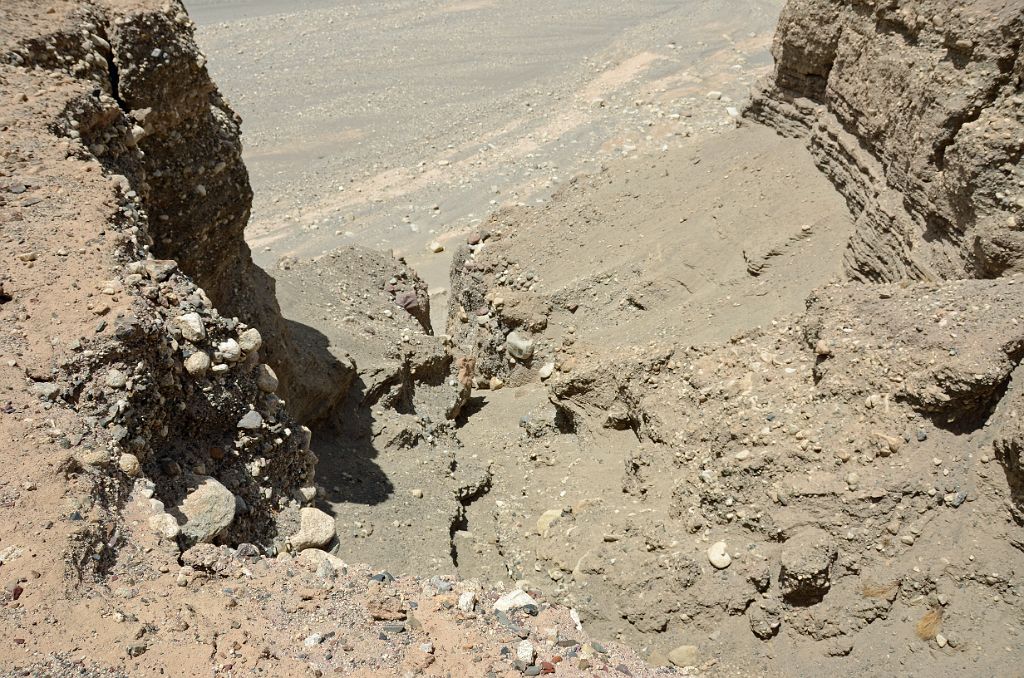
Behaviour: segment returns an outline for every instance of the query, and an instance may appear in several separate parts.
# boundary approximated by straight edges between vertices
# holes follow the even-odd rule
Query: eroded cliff
[[[786,4],[775,40],[776,69],[753,98],[746,114],[787,134],[804,136],[819,165],[843,193],[857,219],[857,230],[849,245],[846,264],[852,278],[868,281],[927,280],[997,276],[1020,271],[1024,257],[1024,95],[1021,88],[1024,77],[1024,9],[1019,2],[999,0],[965,3],[925,0],[909,2],[883,1],[797,0]]]
[[[26,324],[10,326],[11,340],[34,332],[33,319],[45,312],[57,323],[76,298],[95,320],[92,328],[64,327],[54,333],[50,350],[20,364],[43,408],[73,411],[77,424],[50,437],[71,455],[59,464],[62,473],[80,475],[97,489],[81,501],[102,506],[106,536],[88,541],[73,558],[83,566],[106,565],[119,544],[118,514],[135,477],[148,478],[156,529],[186,547],[198,541],[257,541],[270,545],[279,536],[282,510],[312,501],[315,457],[309,450],[309,432],[289,414],[276,394],[279,380],[260,354],[286,355],[287,337],[268,279],[252,263],[242,237],[250,191],[239,153],[237,120],[223,104],[205,74],[183,9],[177,4],[132,5],[129,12],[116,3],[59,5],[40,18],[30,3],[11,5],[7,21],[22,21],[19,31],[4,35],[4,82],[10,92],[37,90],[12,98],[6,130],[12,152],[8,154],[5,234],[18,259],[5,273],[6,313]],[[221,315],[218,301],[231,311]]]

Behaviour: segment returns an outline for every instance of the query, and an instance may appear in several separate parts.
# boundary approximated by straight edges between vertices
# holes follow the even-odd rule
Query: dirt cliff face
[[[849,245],[846,263],[851,278],[874,281],[992,277],[1021,269],[1024,261],[1024,54],[1024,6],[1001,0],[965,3],[936,0],[875,2],[822,0],[792,0],[782,13],[774,47],[777,68],[754,97],[746,115],[787,133],[805,137],[820,166],[847,199],[857,219],[857,230]]]
[[[55,25],[51,34],[14,43],[4,57],[14,65],[60,70],[91,82],[115,103],[96,115],[75,121],[75,134],[108,170],[125,177],[148,216],[146,250],[155,258],[172,260],[199,285],[221,313],[260,328],[265,339],[264,358],[278,372],[281,394],[291,401],[292,413],[303,422],[320,414],[320,402],[337,400],[354,377],[353,367],[300,345],[281,315],[273,279],[253,263],[244,235],[253,196],[241,154],[240,121],[209,78],[204,59],[194,40],[192,23],[180,2],[152,6],[152,11],[126,10],[122,2],[105,2],[76,6],[71,24]],[[311,372],[325,374],[324,389],[313,389],[301,383],[298,375]]]
[[[37,331],[31,320],[43,313],[57,318],[71,300],[84,294],[93,326],[55,331],[51,350],[22,364],[30,395],[47,409],[72,411],[78,423],[54,439],[67,451],[59,465],[64,475],[81,476],[92,489],[80,500],[111,512],[96,531],[99,541],[86,540],[72,557],[80,570],[108,565],[102,554],[117,551],[117,513],[135,477],[147,478],[154,527],[185,548],[198,541],[258,541],[270,546],[280,535],[279,520],[284,511],[312,501],[315,456],[309,451],[310,433],[289,414],[276,394],[279,379],[263,357],[288,344],[269,280],[253,266],[242,238],[250,191],[239,155],[238,122],[215,94],[191,37],[189,22],[180,4],[142,6],[123,13],[115,3],[56,7],[46,18],[45,31],[34,32],[35,8],[15,3],[8,11],[23,14],[21,32],[8,33],[3,46],[4,84],[12,91],[25,91],[37,80],[36,95],[15,98],[6,130],[13,146],[32,149],[11,157],[4,174],[8,192],[6,233],[19,258],[5,273],[4,314],[24,321],[26,334]],[[229,308],[220,313],[214,295]],[[268,330],[250,324],[266,321]]]

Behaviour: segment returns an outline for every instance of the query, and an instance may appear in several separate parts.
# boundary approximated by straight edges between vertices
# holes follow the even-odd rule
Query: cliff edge
[[[745,114],[790,135],[804,137],[820,168],[845,196],[858,224],[849,245],[845,265],[852,278],[865,281],[938,280],[971,277],[989,278],[1022,270],[1024,259],[1024,92],[1024,49],[1024,7],[1020,2],[1001,0],[961,3],[933,0],[907,2],[885,1],[791,0],[783,10],[774,44],[775,70],[755,94]]]

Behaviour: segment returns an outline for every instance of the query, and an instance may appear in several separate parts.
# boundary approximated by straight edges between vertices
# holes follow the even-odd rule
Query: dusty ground
[[[551,313],[544,312],[547,301],[533,309],[546,321],[545,341],[536,348],[538,366],[555,357],[564,344],[581,356],[616,351],[641,339],[695,343],[726,340],[736,332],[765,324],[781,314],[800,310],[809,291],[840,275],[843,246],[851,230],[844,206],[829,183],[816,173],[802,146],[755,125],[642,159],[617,161],[600,174],[578,180],[541,208],[514,208],[500,213],[484,227],[502,233],[500,256],[510,279],[518,279],[557,304]],[[463,481],[480,486],[480,477],[494,477],[496,485],[474,508],[512,499],[522,491],[520,468],[525,459],[505,447],[523,436],[523,421],[551,414],[545,390],[539,383],[523,384],[515,391],[479,391],[456,440],[415,419],[444,420],[433,402],[448,403],[451,394],[432,395],[428,377],[421,377],[403,414],[417,433],[414,439],[391,445],[386,430],[387,408],[377,406],[366,416],[341,417],[342,436],[316,431],[314,448],[321,457],[320,474],[343,535],[340,554],[349,559],[361,558],[405,572],[443,573],[453,568],[449,528],[459,510],[446,460],[451,455],[471,478]],[[418,351],[408,362],[430,372],[430,354],[444,354],[443,342],[428,335],[382,291],[389,275],[362,276],[367,267],[353,257],[320,259],[276,270],[281,301],[299,322],[324,329],[330,346],[344,346],[360,368],[361,380],[350,398],[357,403],[377,389],[370,383],[396,379],[401,353]],[[552,503],[560,492],[569,504],[589,494],[615,496],[619,478],[599,472],[602,467],[618,471],[631,446],[628,438],[586,455],[584,467],[571,463],[580,453],[567,450],[530,494]],[[505,577],[504,565],[498,557],[470,573]],[[686,211],[678,209],[679,186],[687,186]],[[514,305],[520,292],[511,288],[504,303]],[[757,263],[759,276],[750,276],[748,260]],[[430,434],[447,443],[422,444]],[[583,443],[572,437],[563,442],[573,449]],[[411,497],[415,489],[427,493],[422,501]],[[345,464],[352,457],[361,460],[358,469]],[[470,308],[470,324],[476,324],[477,308]],[[596,477],[609,483],[600,489],[592,484]],[[377,438],[367,447],[366,435]]]
[[[437,294],[447,288],[448,258],[428,255],[426,245],[477,225],[498,207],[540,201],[578,172],[595,170],[607,158],[654,148],[678,148],[686,136],[731,125],[730,107],[737,108],[755,77],[770,67],[768,48],[780,4],[777,0],[598,2],[354,2],[297,2],[284,10],[270,2],[196,0],[186,2],[199,24],[198,39],[211,58],[210,71],[245,122],[245,157],[256,195],[248,236],[259,264],[269,269],[284,255],[314,256],[342,244],[359,244],[404,255]],[[723,93],[723,99],[706,98],[713,90]]]

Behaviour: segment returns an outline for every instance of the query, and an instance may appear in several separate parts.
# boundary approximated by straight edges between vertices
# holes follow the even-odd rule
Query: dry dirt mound
[[[609,297],[563,290],[550,281],[573,280],[561,243],[573,243],[557,216],[589,202],[595,191],[568,193],[540,216],[506,214],[495,220],[516,235],[491,239],[456,258],[458,297],[474,312],[453,314],[453,333],[482,366],[516,389],[495,392],[459,434],[469,447],[498,447],[489,496],[468,510],[468,532],[459,538],[460,573],[495,577],[504,569],[578,609],[587,624],[648,650],[652,661],[665,662],[677,645],[692,645],[727,671],[753,675],[817,675],[823,665],[839,672],[882,673],[893,657],[920,667],[1000,670],[990,647],[1011,648],[1020,613],[1013,573],[1020,561],[1019,444],[1008,441],[1020,430],[1015,375],[1022,356],[1022,291],[1016,279],[880,286],[834,284],[810,295],[804,314],[778,315],[760,329],[736,332],[725,345],[681,341],[690,326],[707,322],[700,305],[678,307],[667,317],[645,308],[624,270],[611,266]],[[740,252],[731,252],[737,282],[728,288],[738,300],[774,270],[744,269]],[[814,275],[800,266],[801,248],[813,248],[818,229],[795,243],[794,264],[780,263],[781,274]],[[593,220],[586,233],[629,228],[629,220]],[[926,615],[943,623],[917,637],[914,625]],[[524,254],[540,242],[556,252],[550,260]],[[515,269],[517,261],[531,261],[528,276]],[[637,268],[653,277],[656,265]]]
[[[587,620],[664,660],[678,643],[690,644],[738,672],[818,675],[822,671],[886,673],[892,660],[922,670],[1000,671],[1021,618],[1015,574],[1020,565],[1019,377],[1022,298],[1014,272],[1020,166],[1020,5],[998,2],[944,13],[933,3],[914,8],[793,2],[783,16],[776,43],[777,71],[750,108],[750,115],[807,140],[813,156],[852,209],[856,224],[849,239],[825,213],[781,244],[787,213],[731,231],[706,189],[682,203],[703,210],[704,224],[657,230],[658,181],[642,168],[620,168],[563,192],[546,210],[505,212],[487,226],[497,236],[461,251],[454,262],[450,333],[482,369],[478,386],[512,385],[529,406],[499,394],[487,397],[503,414],[522,412],[520,438],[505,443],[490,491],[495,504],[470,511],[467,544],[478,557],[463,573],[509,570],[577,607]],[[845,275],[857,280],[988,278],[895,286],[832,285],[810,295],[804,314],[795,303],[829,276],[828,249],[813,241],[821,233],[842,243]],[[472,444],[503,439],[471,419],[461,437]],[[720,309],[756,295],[764,300],[731,316]],[[683,173],[676,190],[686,194],[694,183]],[[759,287],[776,276],[791,288]],[[715,189],[744,174],[728,171]],[[637,172],[635,189],[621,174]]]

